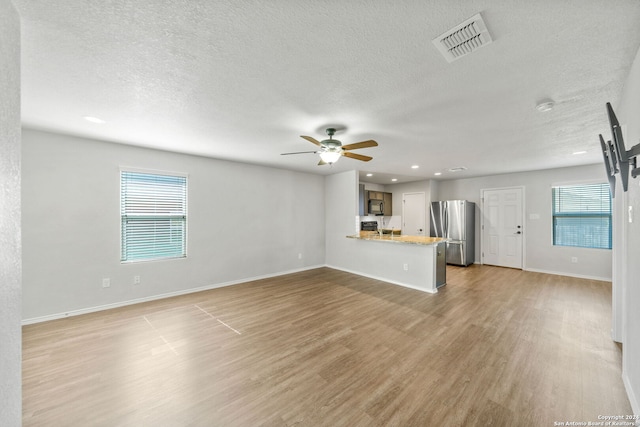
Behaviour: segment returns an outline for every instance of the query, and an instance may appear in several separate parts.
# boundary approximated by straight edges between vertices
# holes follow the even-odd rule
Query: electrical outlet
[[[302,253],[299,253],[298,255],[298,259],[301,260],[303,258]]]
[[[576,257],[571,257],[571,261],[572,263],[576,263],[578,262],[578,258]]]
[[[408,271],[409,267],[410,266],[406,263],[404,263],[403,266],[404,271]]]
[[[105,288],[109,288],[110,286],[110,278],[103,278],[102,281],[102,287]]]
[[[135,275],[133,279],[133,283],[134,285],[136,284],[140,284],[140,277],[139,275]]]

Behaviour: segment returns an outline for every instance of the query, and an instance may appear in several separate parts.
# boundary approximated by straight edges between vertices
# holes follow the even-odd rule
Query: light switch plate
[[[629,205],[631,206],[628,206],[628,221],[629,223],[633,223],[633,206]]]

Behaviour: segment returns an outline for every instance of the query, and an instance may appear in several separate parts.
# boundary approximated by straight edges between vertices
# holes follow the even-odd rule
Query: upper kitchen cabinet
[[[377,191],[370,191],[368,192],[369,196],[368,199],[371,200],[383,200],[384,195],[385,193]]]
[[[383,215],[386,216],[391,216],[392,214],[392,193],[385,193],[387,192],[383,193]]]

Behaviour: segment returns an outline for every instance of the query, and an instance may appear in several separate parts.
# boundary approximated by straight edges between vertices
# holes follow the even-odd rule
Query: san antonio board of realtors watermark
[[[605,427],[614,426],[627,426],[632,427],[637,425],[636,423],[640,422],[640,415],[599,415],[597,421],[554,421],[554,426],[560,426],[564,427],[569,426],[601,426]]]

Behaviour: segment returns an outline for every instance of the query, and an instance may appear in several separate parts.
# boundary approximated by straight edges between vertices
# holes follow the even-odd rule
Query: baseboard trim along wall
[[[633,414],[640,415],[640,404],[632,387],[627,375],[623,373],[622,377],[625,388],[632,408]],[[635,421],[636,426],[640,426],[640,419]]]
[[[572,277],[600,281],[611,282],[612,278],[601,277],[575,274],[564,272],[558,272],[539,269],[525,268],[524,271],[556,275]]]
[[[91,307],[27,319],[22,319],[22,325],[26,325],[50,321],[72,316],[76,316],[115,308],[167,298],[238,284],[251,281],[265,279],[323,267],[326,267],[378,280],[412,289],[430,293],[437,293],[433,292],[400,282],[390,280],[380,277],[331,265],[315,265],[303,268],[247,278],[193,288],[141,298],[114,303]],[[610,282],[611,278],[606,278],[564,273],[529,268],[524,270],[526,271],[549,274]]]
[[[369,278],[386,282],[394,285],[398,285],[403,287],[412,289],[433,294],[437,293],[437,289],[435,292],[423,288],[419,288],[408,284],[396,281],[391,280],[373,275],[367,274],[357,271],[355,271],[343,268],[330,265],[326,265],[326,267],[350,273]]]
[[[114,303],[80,309],[71,311],[33,318],[25,319],[22,320],[22,326],[26,325],[44,322],[68,317],[75,316],[137,304],[172,297],[209,290],[238,284],[252,281],[270,278],[320,268],[327,265],[315,265],[293,270],[258,276],[220,283],[193,288],[141,298]]]

